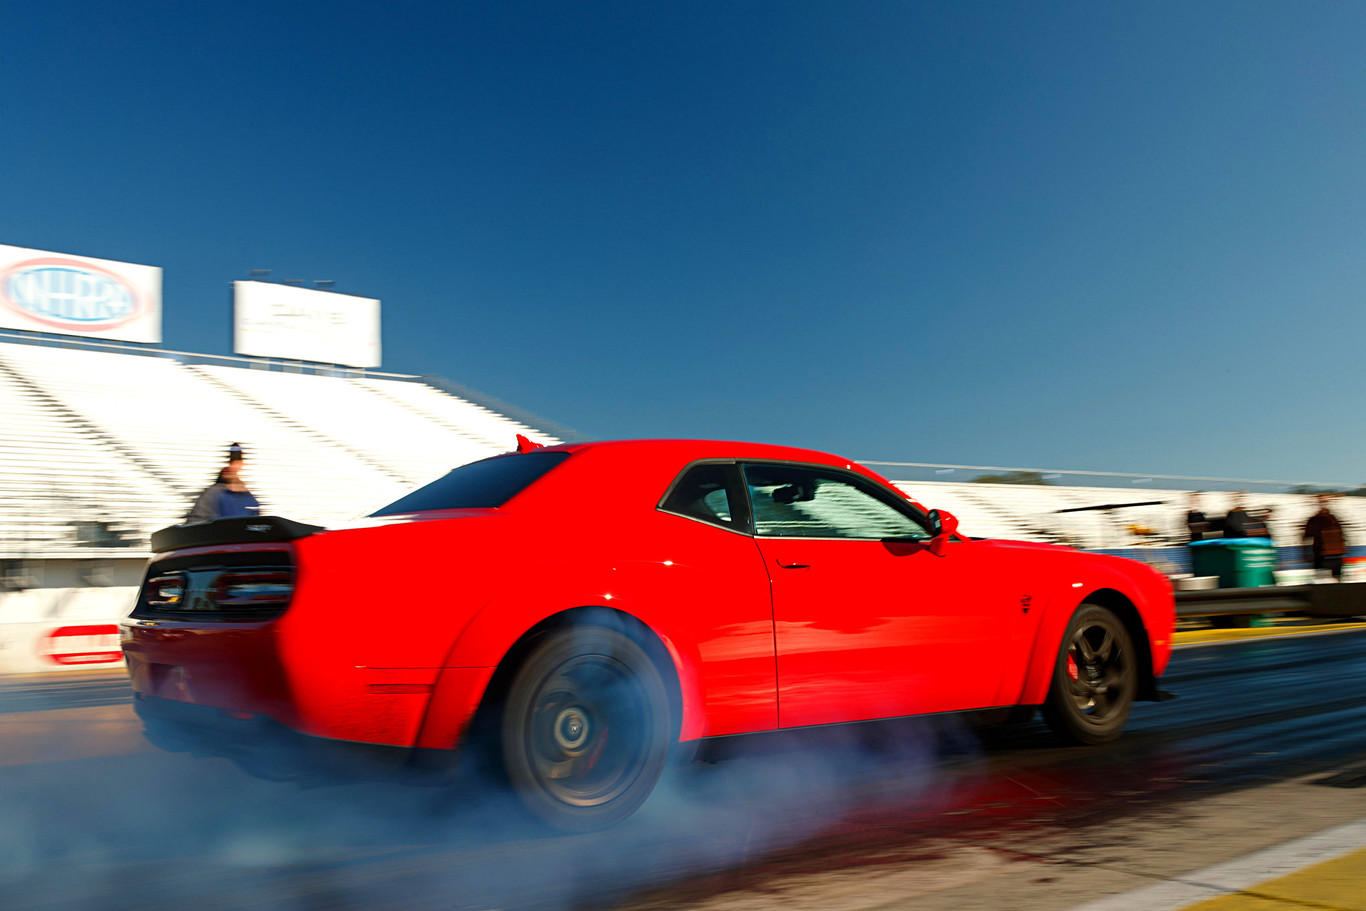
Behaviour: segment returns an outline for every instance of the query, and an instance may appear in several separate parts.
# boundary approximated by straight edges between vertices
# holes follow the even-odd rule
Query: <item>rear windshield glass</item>
[[[499,507],[563,461],[570,454],[563,452],[533,452],[495,457],[467,464],[395,501],[370,515],[378,516],[446,509]]]

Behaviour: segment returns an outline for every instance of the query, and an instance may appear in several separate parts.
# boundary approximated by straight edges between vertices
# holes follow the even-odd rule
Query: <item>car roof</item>
[[[587,477],[601,477],[605,471],[615,480],[616,501],[618,505],[654,506],[672,479],[690,463],[713,460],[724,461],[777,461],[829,466],[860,474],[923,509],[916,499],[873,470],[850,459],[823,451],[783,445],[729,440],[697,439],[630,439],[559,444],[534,450],[538,452],[564,452],[573,454],[563,467],[556,469],[508,503],[508,507],[537,509],[573,496],[588,488]]]
[[[819,450],[773,444],[726,440],[698,439],[631,439],[565,443],[534,450],[538,452],[562,451],[575,454],[601,466],[605,463],[621,469],[623,477],[632,476],[638,478],[658,472],[668,473],[671,477],[690,462],[712,460],[770,460],[825,465],[854,471],[892,489],[897,489],[888,479],[851,459]]]
[[[804,462],[848,468],[861,468],[854,460],[826,452],[793,446],[728,440],[662,438],[658,439],[632,439],[566,443],[544,447],[544,451],[580,452],[590,450],[633,458],[657,459],[674,462],[681,458],[685,461],[712,459],[754,459]]]

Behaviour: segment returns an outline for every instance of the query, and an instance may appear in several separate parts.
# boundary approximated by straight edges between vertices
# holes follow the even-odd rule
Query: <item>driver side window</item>
[[[743,467],[757,536],[769,536],[863,539],[902,539],[929,540],[931,536],[928,530],[912,517],[873,492],[871,482],[866,486],[856,479],[837,471],[781,464],[748,464]]]

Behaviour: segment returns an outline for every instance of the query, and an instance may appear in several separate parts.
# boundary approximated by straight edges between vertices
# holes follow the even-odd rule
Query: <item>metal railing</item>
[[[1072,469],[948,464],[860,459],[861,463],[875,468],[887,476],[886,468],[897,468],[896,480],[913,481],[943,481],[965,483],[980,482],[987,478],[1004,476],[1013,478],[996,483],[1029,483],[1025,478],[1035,478],[1041,483],[1077,487],[1129,488],[1138,493],[1145,489],[1163,489],[1281,493],[1305,493],[1312,490],[1353,491],[1362,487],[1361,482],[1306,481],[1122,472],[1108,472]]]

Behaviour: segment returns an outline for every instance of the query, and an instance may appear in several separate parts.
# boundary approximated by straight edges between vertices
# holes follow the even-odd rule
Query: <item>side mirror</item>
[[[928,514],[932,538],[929,545],[931,552],[938,556],[942,554],[945,547],[956,532],[958,527],[958,520],[950,512],[933,509]]]

